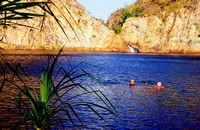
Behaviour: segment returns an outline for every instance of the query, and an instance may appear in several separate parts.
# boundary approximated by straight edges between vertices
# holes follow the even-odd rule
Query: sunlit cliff
[[[176,53],[200,53],[200,2],[195,0],[178,0],[174,2],[159,0],[153,2],[150,0],[141,0],[125,8],[119,10],[113,13],[108,20],[108,24],[104,23],[100,20],[93,18],[81,4],[74,0],[55,0],[54,3],[50,6],[61,25],[62,29],[58,24],[53,17],[42,11],[41,9],[33,8],[32,11],[40,12],[46,16],[43,17],[39,17],[32,19],[17,21],[14,23],[26,25],[27,26],[21,26],[14,24],[8,27],[0,26],[0,48],[5,49],[37,49],[56,50],[65,45],[65,50],[84,51],[110,51],[129,52],[128,45],[138,48],[140,52],[145,52]]]

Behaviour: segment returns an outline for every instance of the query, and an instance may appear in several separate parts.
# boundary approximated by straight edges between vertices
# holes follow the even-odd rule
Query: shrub
[[[122,20],[121,25],[123,25],[125,23],[126,19],[132,16],[132,14],[129,10],[125,9],[124,8],[121,18]]]
[[[120,34],[122,29],[122,25],[118,25],[118,27],[114,30],[115,32],[115,34]]]
[[[128,10],[123,10],[122,14],[120,18],[120,20],[116,20],[113,22],[118,21],[120,22],[116,24],[114,23],[115,24],[114,29],[115,34],[120,34],[124,23],[125,23],[126,19],[132,16],[131,12]]]
[[[130,16],[137,17],[141,16],[141,15],[144,10],[144,8],[138,5],[137,5],[132,9],[131,13],[133,14]]]
[[[125,8],[118,10],[114,13],[112,15],[109,20],[109,26],[112,26],[112,29],[114,29],[115,33],[119,34],[121,31],[121,29],[127,18],[132,17],[137,17],[146,16],[155,15],[162,19],[163,17],[163,12],[168,13],[175,12],[181,8],[186,6],[187,5],[191,5],[191,3],[195,4],[195,1],[191,0],[138,0],[138,1],[133,4],[132,4]],[[114,21],[119,21],[117,22]]]
[[[124,23],[125,23],[126,19],[128,19],[130,17],[137,17],[141,16],[142,12],[143,12],[143,8],[140,6],[135,6],[131,11],[127,8],[128,9],[124,9],[123,8],[122,13],[120,18],[121,19],[116,21],[120,21],[118,25],[116,26],[115,26],[114,30],[116,34],[120,34],[121,31]]]

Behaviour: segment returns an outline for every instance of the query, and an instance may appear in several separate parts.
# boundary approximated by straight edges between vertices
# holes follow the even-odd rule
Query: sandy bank
[[[0,50],[1,53],[11,55],[23,55],[23,54],[27,55],[31,54],[29,55],[40,55],[57,54],[58,52],[58,50]],[[67,50],[69,51],[64,50],[63,53],[64,54],[102,54],[100,53],[108,54],[135,54],[135,53],[120,52],[118,51],[119,52],[105,51],[79,51]],[[160,54],[160,56],[164,55],[175,56],[191,56],[200,57],[200,54],[198,53],[186,53],[182,54],[162,53],[136,53],[136,54],[141,55],[155,55],[159,56]]]

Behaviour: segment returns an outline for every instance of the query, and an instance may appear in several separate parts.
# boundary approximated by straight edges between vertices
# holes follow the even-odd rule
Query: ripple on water
[[[70,68],[68,60],[70,61],[72,65],[76,65],[81,62],[85,62],[90,64],[81,65],[81,67],[95,76],[103,83],[104,87],[97,85],[89,79],[84,78],[79,80],[79,81],[92,86],[93,88],[102,90],[112,102],[116,108],[121,119],[114,118],[111,114],[101,110],[98,111],[107,119],[106,121],[98,120],[98,117],[94,115],[90,110],[82,108],[78,109],[87,125],[79,128],[86,129],[183,129],[181,128],[190,129],[200,129],[200,107],[199,103],[200,99],[200,58],[187,57],[159,56],[132,55],[122,54],[89,54],[85,55],[79,54],[81,55],[67,55],[68,59],[67,59],[65,55],[61,56],[59,64],[63,65],[66,69]],[[33,82],[35,87],[38,87],[40,70],[46,66],[47,56],[41,55],[19,55],[15,56],[9,55],[8,57],[9,61],[15,64],[20,61],[24,67],[28,75],[33,76]],[[15,119],[17,119],[14,98],[18,91],[8,88],[4,88],[0,96],[0,128],[5,126],[6,123],[10,122],[9,125],[15,124]],[[162,81],[165,87],[162,91],[156,91],[153,87],[157,81]],[[98,102],[100,101],[86,96],[80,98],[73,101],[85,101],[83,100]],[[133,79],[137,82],[135,87],[128,87],[129,79]],[[79,91],[78,90],[74,90],[68,98]],[[69,124],[64,124],[69,128],[76,128]],[[144,85],[148,83],[148,87]],[[88,65],[92,64],[96,66]]]

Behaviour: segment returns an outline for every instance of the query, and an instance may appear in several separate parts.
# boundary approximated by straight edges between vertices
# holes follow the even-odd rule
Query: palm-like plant
[[[83,106],[86,107],[92,111],[101,119],[104,119],[97,109],[94,108],[99,108],[105,110],[110,113],[115,115],[115,109],[111,103],[101,91],[95,90],[91,87],[86,87],[74,81],[80,78],[86,76],[92,77],[92,75],[88,73],[84,70],[82,70],[83,73],[75,75],[77,71],[76,67],[73,67],[70,71],[65,70],[62,66],[56,67],[62,48],[56,56],[51,56],[48,63],[47,67],[42,71],[40,81],[40,94],[38,94],[38,91],[31,86],[26,84],[24,78],[18,73],[20,69],[26,76],[26,74],[24,70],[19,63],[15,68],[11,66],[7,61],[3,55],[1,55],[2,62],[1,66],[4,71],[4,75],[8,72],[8,70],[12,72],[11,79],[5,77],[9,76],[5,76],[3,80],[0,89],[1,91],[3,86],[4,87],[7,82],[19,90],[19,94],[16,98],[18,107],[21,113],[20,122],[24,121],[24,122],[28,121],[32,121],[32,126],[37,129],[48,128],[56,124],[61,124],[64,129],[64,123],[71,123],[75,125],[75,120],[78,120],[79,124],[83,125],[83,121],[76,109],[78,105],[79,107]],[[71,100],[76,98],[80,98],[81,96],[90,95],[91,97],[91,94],[100,100],[100,103],[90,101],[72,102]],[[81,93],[76,94],[69,98],[66,98],[69,92],[76,88],[81,89]],[[22,85],[14,83],[14,78],[21,80]],[[56,68],[58,69],[55,75]],[[61,72],[64,75],[60,76]],[[56,77],[62,77],[59,79]],[[22,98],[24,96],[27,98]]]
[[[44,12],[48,14],[52,17],[53,17],[56,22],[59,26],[62,31],[65,35],[69,42],[70,42],[70,39],[66,33],[61,22],[60,21],[56,16],[54,13],[54,12],[50,7],[50,6],[54,6],[61,14],[69,25],[71,29],[72,29],[78,40],[80,42],[78,35],[73,27],[66,17],[61,12],[59,8],[53,2],[49,0],[44,2],[42,0],[38,2],[37,0],[28,1],[20,0],[1,0],[0,3],[0,26],[4,26],[4,27],[16,25],[19,26],[23,26],[33,28],[35,28],[29,25],[25,24],[23,24],[15,21],[23,20],[32,19],[36,17],[45,17]],[[77,24],[72,15],[66,6],[65,7],[61,0],[59,0],[60,4],[62,4],[73,20],[76,24],[77,26]],[[38,11],[36,10],[39,9],[41,9],[41,11]],[[32,9],[35,8],[36,8],[38,9]]]
[[[35,7],[44,8],[44,6],[51,2],[28,2],[20,0],[1,0],[0,5],[0,25],[5,25],[9,26],[17,23],[13,23],[14,20],[33,19],[31,18],[43,16],[45,15],[38,13],[36,13],[30,10],[30,8]],[[17,24],[20,25],[22,24]]]
[[[11,84],[9,85],[16,88],[20,91],[16,99],[17,105],[20,112],[20,118],[18,126],[20,122],[24,122],[31,121],[32,126],[37,129],[48,128],[59,123],[64,127],[65,122],[75,124],[75,120],[79,120],[79,123],[83,125],[83,121],[79,115],[76,110],[77,106],[84,106],[91,110],[98,116],[103,119],[100,113],[95,108],[97,107],[105,110],[115,115],[115,109],[111,103],[101,91],[95,90],[91,87],[86,87],[74,81],[85,76],[88,76],[94,79],[93,76],[82,69],[82,73],[76,75],[77,71],[75,67],[68,71],[61,66],[59,67],[55,67],[59,58],[62,48],[56,56],[50,56],[49,58],[47,67],[41,72],[40,83],[40,92],[31,85],[24,80],[24,76],[17,72],[21,71],[27,77],[28,77],[21,65],[19,64],[14,68],[1,53],[0,58],[0,66],[3,71],[3,79],[0,83],[0,93],[3,87],[9,87],[5,84]],[[0,25],[10,26],[14,24],[21,26],[29,26],[14,22],[12,21],[27,19],[31,19],[35,17],[40,17],[45,15],[37,13],[30,11],[30,7],[38,7],[52,16],[56,21],[59,25],[63,32],[67,36],[67,35],[62,27],[60,22],[51,9],[47,4],[52,4],[55,6],[52,2],[27,2],[20,0],[0,0]],[[79,97],[93,94],[103,103],[99,104],[94,102],[88,102],[84,101],[78,102],[72,102],[71,100]],[[76,88],[81,90],[82,92],[67,99],[69,92]],[[17,79],[21,81],[21,84],[17,84],[14,79]],[[5,75],[11,75],[11,78],[9,78]],[[56,74],[54,73],[57,68],[58,70]],[[62,72],[62,76],[57,76],[61,74]],[[66,116],[62,116],[63,113]],[[74,27],[70,26],[72,29]],[[61,77],[61,79],[56,78]]]

